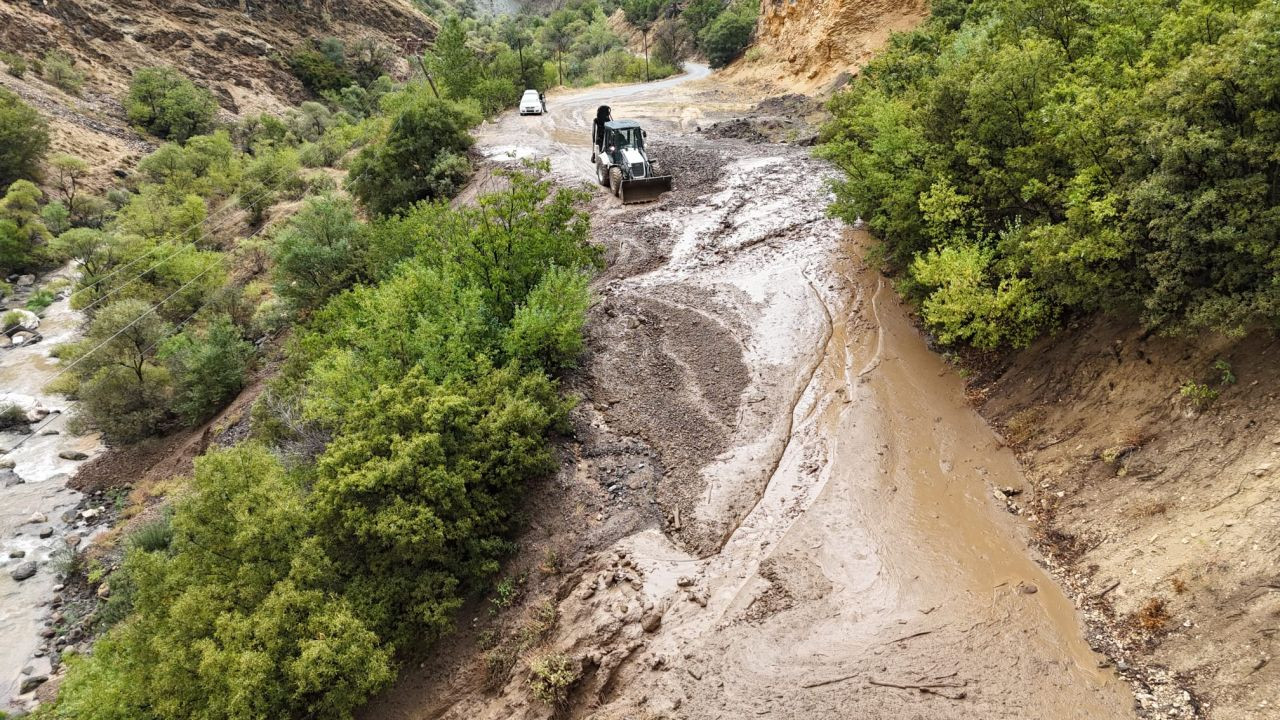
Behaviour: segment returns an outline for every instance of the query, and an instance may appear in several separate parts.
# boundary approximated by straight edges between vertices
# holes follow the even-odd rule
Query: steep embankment
[[[34,61],[55,50],[74,59],[76,69],[86,76],[82,93],[75,97],[42,80],[37,72],[28,72],[22,79],[0,74],[0,83],[40,110],[52,123],[53,152],[68,152],[91,163],[99,185],[121,166],[130,166],[151,147],[127,126],[120,101],[135,70],[153,66],[172,66],[213,92],[226,116],[281,111],[306,98],[303,88],[290,71],[284,57],[296,46],[312,38],[335,37],[350,40],[368,38],[385,45],[434,37],[436,24],[405,0],[300,0],[266,4],[244,0],[125,0],[106,2],[95,0],[49,0],[45,2],[0,2],[0,48]]]
[[[1071,329],[1022,353],[978,393],[987,398],[983,412],[1002,426],[1030,473],[1032,495],[1011,500],[1039,526],[1043,547],[1062,566],[1101,634],[1110,635],[1123,671],[1176,677],[1194,690],[1205,717],[1239,720],[1273,718],[1280,703],[1280,667],[1274,663],[1280,596],[1275,557],[1280,545],[1280,513],[1275,498],[1280,479],[1280,395],[1280,368],[1275,361],[1278,339],[1266,332],[1238,342],[1222,338],[1195,341],[1146,336],[1138,330],[1101,319]]]
[[[753,49],[726,72],[730,79],[755,80],[776,85],[780,92],[818,92],[829,89],[853,74],[877,51],[885,45],[893,32],[913,29],[928,13],[928,0],[763,0]]]

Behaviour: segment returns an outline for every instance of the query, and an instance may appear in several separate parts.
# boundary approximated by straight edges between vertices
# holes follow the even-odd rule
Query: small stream
[[[48,674],[51,665],[42,647],[41,626],[52,611],[49,604],[58,582],[55,552],[80,544],[89,533],[75,515],[82,496],[65,485],[81,464],[104,450],[97,434],[76,436],[67,431],[69,403],[64,397],[47,393],[44,388],[57,375],[58,363],[50,354],[56,346],[78,338],[83,318],[64,296],[44,311],[38,330],[43,337],[39,342],[0,349],[0,406],[17,405],[38,421],[28,426],[32,432],[0,431],[0,487],[0,631],[0,709],[18,695],[24,680]],[[17,581],[13,574],[29,561],[36,563],[35,575]],[[70,265],[43,278],[42,282],[75,275]],[[20,308],[27,293],[20,292],[5,305]],[[83,453],[85,460],[70,460],[59,455],[75,456]]]

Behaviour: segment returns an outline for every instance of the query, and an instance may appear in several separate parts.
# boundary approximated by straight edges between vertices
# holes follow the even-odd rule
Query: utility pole
[[[642,34],[642,40],[644,49],[645,65],[645,81],[649,82],[650,78],[649,53],[647,43],[647,35],[649,28],[648,24],[641,26],[640,30]]]
[[[440,95],[432,75],[429,71],[425,64],[423,54],[425,50],[425,45],[420,39],[411,37],[405,39],[401,46],[402,51],[411,56],[416,60],[428,83],[436,99],[440,99]]]

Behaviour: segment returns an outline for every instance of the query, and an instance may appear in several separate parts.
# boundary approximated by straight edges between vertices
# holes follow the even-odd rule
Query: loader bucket
[[[662,193],[670,191],[672,187],[672,176],[658,176],[657,177],[623,180],[620,192],[620,198],[624,204],[650,202],[658,199]]]

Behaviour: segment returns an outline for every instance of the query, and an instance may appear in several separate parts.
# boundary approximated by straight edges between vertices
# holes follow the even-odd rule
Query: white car
[[[519,104],[519,111],[521,115],[536,114],[541,115],[545,110],[545,105],[539,92],[533,89],[527,89],[523,94]]]

